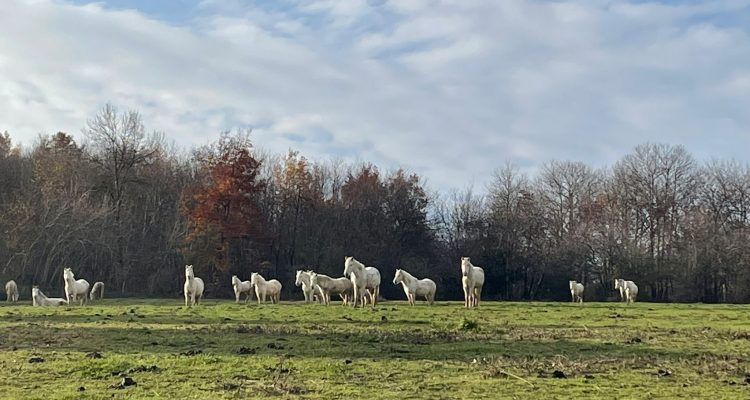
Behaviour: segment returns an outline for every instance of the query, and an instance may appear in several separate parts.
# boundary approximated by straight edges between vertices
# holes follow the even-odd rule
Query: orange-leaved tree
[[[233,242],[245,247],[250,240],[264,238],[257,198],[265,186],[265,182],[258,177],[261,161],[255,157],[248,132],[239,132],[235,134],[224,132],[216,142],[198,149],[193,153],[196,164],[196,185],[187,190],[183,198],[183,211],[188,219],[189,229],[187,240],[190,255],[197,260],[213,263],[219,270],[225,270],[228,265],[229,248]]]

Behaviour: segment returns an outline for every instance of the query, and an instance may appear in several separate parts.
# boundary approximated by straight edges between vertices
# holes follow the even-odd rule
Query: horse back
[[[195,277],[193,279],[194,290],[198,295],[202,295],[203,292],[205,287],[204,282],[201,278]]]
[[[483,268],[474,266],[473,269],[473,278],[475,286],[483,286],[485,279],[485,274]]]
[[[423,278],[425,279],[418,280],[419,285],[422,286],[433,288],[436,288],[436,283],[432,280],[428,278]]]
[[[366,283],[370,286],[376,286],[380,284],[381,280],[381,275],[378,269],[373,267],[366,267],[365,269],[365,273]]]

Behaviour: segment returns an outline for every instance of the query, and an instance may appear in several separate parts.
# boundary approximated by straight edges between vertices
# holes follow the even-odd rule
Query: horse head
[[[471,274],[472,270],[471,272],[472,265],[469,257],[462,257],[461,260],[461,264],[462,276],[467,277]]]
[[[260,275],[256,272],[252,272],[251,275],[250,281],[251,283],[251,287],[257,285]]]
[[[347,256],[346,258],[345,256],[345,261],[344,276],[348,278],[349,278],[351,273],[353,272],[354,264],[357,261],[352,257],[354,256]]]
[[[571,280],[570,282],[569,280],[569,287],[572,291],[573,290],[577,282],[575,280]]]
[[[301,270],[297,270],[296,273],[296,277],[295,284],[297,287],[301,286],[302,282],[301,279],[303,271]]]
[[[233,275],[232,278],[232,285],[235,286],[241,283],[241,280],[235,275]]]
[[[310,286],[314,288],[317,284],[318,278],[318,274],[312,271],[309,272],[310,282]]]
[[[400,269],[396,269],[396,272],[393,281],[394,285],[397,285],[398,283],[403,281],[402,270]]]

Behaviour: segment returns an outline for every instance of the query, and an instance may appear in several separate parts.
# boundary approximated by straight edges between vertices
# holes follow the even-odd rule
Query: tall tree
[[[239,247],[246,247],[251,240],[264,239],[267,235],[261,224],[261,216],[257,198],[265,186],[265,181],[259,178],[260,162],[254,155],[249,131],[232,134],[224,131],[218,141],[194,151],[194,158],[197,163],[196,184],[188,189],[183,199],[183,211],[188,219],[190,232],[187,238],[192,255],[211,263],[220,270],[226,270],[229,265],[229,257],[230,245],[236,242]]]
[[[129,272],[130,264],[126,256],[127,240],[123,227],[123,219],[124,201],[126,192],[133,184],[137,183],[136,177],[138,168],[148,163],[156,151],[147,135],[140,114],[133,110],[120,113],[112,104],[106,104],[93,118],[88,120],[83,132],[90,141],[92,161],[100,167],[102,174],[102,178],[99,183],[108,195],[114,210],[115,226],[117,237],[116,247],[117,251],[116,263],[122,293],[126,290],[126,278]]]

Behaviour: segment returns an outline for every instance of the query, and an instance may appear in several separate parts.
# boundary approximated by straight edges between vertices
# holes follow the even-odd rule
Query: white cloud
[[[743,22],[750,18],[749,1],[696,1],[680,3],[605,1],[348,1],[274,2],[265,8],[238,1],[202,1],[195,9],[195,19],[170,24],[136,11],[110,9],[99,3],[78,7],[61,1],[8,0],[0,16],[0,124],[28,144],[37,133],[63,130],[77,134],[89,116],[106,102],[142,111],[147,126],[184,145],[204,144],[222,130],[251,126],[258,145],[280,153],[291,147],[314,159],[331,155],[372,161],[386,168],[402,166],[421,173],[437,188],[463,187],[472,181],[481,186],[509,158],[530,171],[551,158],[583,160],[597,166],[609,164],[644,140],[684,143],[699,156],[734,157],[748,161],[749,127],[750,38]]]

